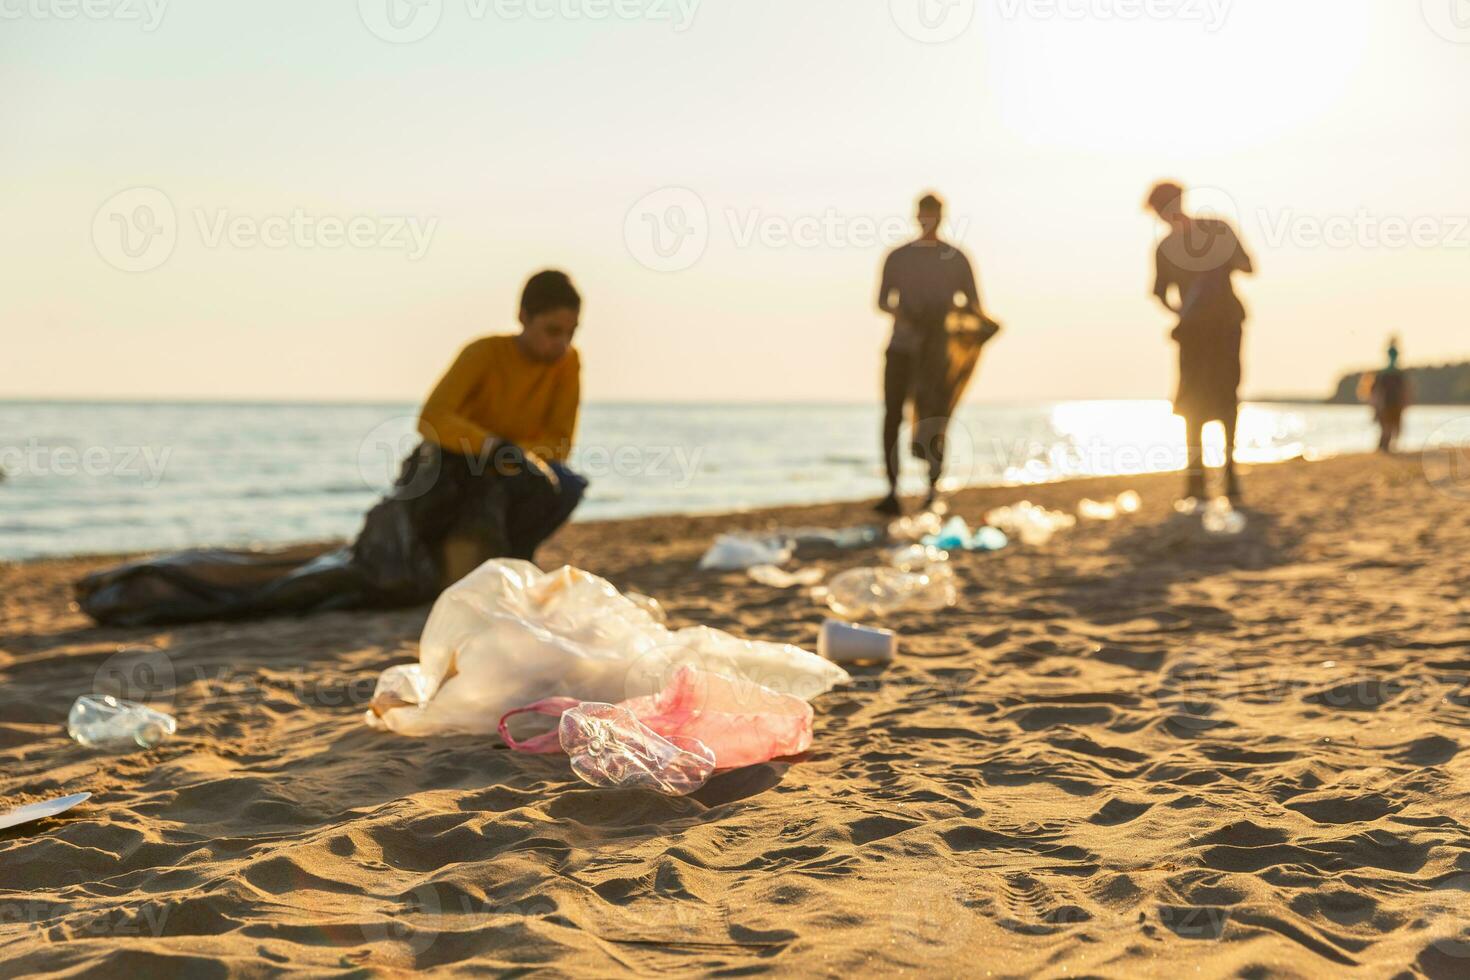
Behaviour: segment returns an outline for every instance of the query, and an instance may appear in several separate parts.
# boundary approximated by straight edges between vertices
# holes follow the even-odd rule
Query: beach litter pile
[[[1231,537],[1243,534],[1247,526],[1247,517],[1234,508],[1228,497],[1218,497],[1203,508],[1201,515],[1202,526],[1209,535],[1220,537]]]
[[[380,677],[364,721],[373,728],[410,736],[495,733],[503,715],[557,695],[579,703],[610,704],[667,694],[682,667],[696,668],[701,693],[724,691],[720,681],[737,685],[750,706],[763,707],[788,695],[804,703],[850,678],[842,668],[794,645],[745,640],[706,626],[670,631],[643,608],[601,578],[571,567],[547,574],[528,562],[498,558],[487,563],[445,592],[434,605],[421,637],[419,662],[388,668]]]
[[[1096,501],[1085,498],[1079,502],[1077,510],[1078,516],[1085,520],[1096,521],[1112,521],[1123,515],[1137,514],[1142,506],[1141,496],[1135,491],[1130,490],[1119,494],[1115,499],[1108,501]]]
[[[748,569],[749,577],[758,583],[779,589],[787,589],[799,587],[810,587],[820,584],[826,573],[820,568],[813,566],[798,569],[794,572],[789,572],[775,565],[758,565]]]
[[[839,550],[849,550],[874,545],[882,539],[882,530],[871,525],[839,529],[812,527],[782,528],[763,534],[745,532],[720,535],[700,560],[699,567],[704,570],[725,571],[748,571],[756,581],[778,588],[815,585],[822,579],[820,570],[802,569],[789,579],[780,573],[780,569],[795,557],[798,550],[812,547]]]
[[[798,697],[685,665],[676,670],[666,687],[656,695],[631,699],[618,705],[583,702],[570,698],[552,698],[506,713],[497,726],[504,742],[515,751],[543,754],[563,752],[572,758],[573,771],[586,782],[606,788],[647,788],[677,796],[697,789],[715,770],[738,768],[804,752],[812,743],[813,711],[810,704]],[[509,720],[528,713],[558,718],[557,730],[519,742],[509,732]]]
[[[1047,544],[1056,533],[1074,528],[1078,519],[1073,515],[1051,510],[1025,500],[1017,504],[998,508],[988,513],[986,519],[988,525],[1000,529],[1012,538],[1017,538],[1024,544],[1030,546],[1041,546]]]
[[[729,571],[742,571],[759,566],[782,566],[794,556],[795,545],[789,538],[777,535],[725,534],[717,537],[714,543],[701,559],[699,567],[704,570]]]
[[[1199,517],[1202,528],[1209,535],[1215,537],[1234,537],[1243,534],[1249,524],[1245,515],[1235,509],[1230,499],[1222,496],[1213,499],[1206,503],[1192,497],[1182,499],[1175,502],[1174,507],[1179,514],[1189,517]]]
[[[922,538],[923,545],[946,551],[956,550],[990,552],[1002,550],[1009,545],[1009,538],[1000,528],[987,525],[972,530],[964,518],[957,515],[948,520],[937,533]]]

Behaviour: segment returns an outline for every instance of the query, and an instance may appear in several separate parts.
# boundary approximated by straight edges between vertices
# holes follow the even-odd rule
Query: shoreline
[[[805,514],[866,513],[868,518],[856,522],[885,526],[893,519],[870,510],[876,496],[709,511],[678,511],[640,516],[600,518],[569,523],[558,533],[559,538],[581,528],[595,534],[598,529],[664,521],[738,522],[766,517],[774,521],[789,521]],[[973,498],[1011,495],[1011,499],[988,503],[989,508],[1033,497],[1054,497],[1053,490],[1073,486],[1096,486],[1092,493],[1105,495],[1112,484],[1127,484],[1131,481],[1151,482],[1170,479],[1182,483],[1182,469],[1123,475],[1092,476],[1078,475],[1040,483],[975,484],[947,493],[943,498],[953,507],[968,505]],[[253,552],[279,552],[343,546],[352,542],[346,538],[238,545],[197,545],[187,549],[163,549],[123,552],[95,552],[25,558],[0,558],[0,565],[22,566],[61,562],[127,562],[151,556],[198,549]],[[1253,472],[1282,466],[1313,465],[1338,459],[1375,458],[1376,453],[1326,454],[1310,460],[1302,455],[1267,463],[1236,463],[1244,481]],[[906,515],[919,514],[923,500],[918,496],[904,497]],[[1048,507],[1074,512],[1076,501],[1070,508],[1047,503]],[[1420,453],[1400,453],[1400,458],[1419,457]],[[1136,487],[1122,486],[1115,494]],[[1249,506],[1249,486],[1245,505]],[[1089,496],[1085,491],[1077,499]],[[546,546],[554,547],[555,539]]]

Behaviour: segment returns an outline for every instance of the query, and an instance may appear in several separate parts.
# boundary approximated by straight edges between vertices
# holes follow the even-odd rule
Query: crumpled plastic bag
[[[782,565],[791,559],[795,551],[794,541],[782,535],[725,534],[717,537],[714,543],[701,559],[699,567],[704,570],[739,571],[762,565]]]
[[[654,696],[631,699],[619,705],[655,734],[670,740],[692,738],[713,751],[718,769],[737,768],[803,752],[810,747],[813,735],[813,709],[803,699],[686,665],[677,670],[666,687]],[[567,711],[586,704],[570,698],[550,698],[507,713],[497,725],[502,738],[511,749],[523,752],[551,754],[565,749],[565,728],[520,742],[510,735],[508,722],[518,715],[537,714],[565,719]]]
[[[371,727],[417,737],[454,733],[491,734],[499,718],[510,710],[552,695],[571,695],[579,701],[610,703],[657,694],[685,664],[808,701],[850,678],[843,669],[796,646],[740,639],[707,626],[670,631],[604,579],[570,567],[546,574],[525,560],[497,559],[486,563],[440,596],[429,617],[421,639],[419,663],[390,668],[382,674],[365,719]]]
[[[597,787],[613,789],[646,789],[672,796],[686,795],[701,788],[716,769],[715,753],[696,739],[677,736],[663,737],[639,722],[629,709],[615,705],[583,702],[571,708],[560,718],[557,735],[560,746],[570,757],[572,770],[583,781]]]

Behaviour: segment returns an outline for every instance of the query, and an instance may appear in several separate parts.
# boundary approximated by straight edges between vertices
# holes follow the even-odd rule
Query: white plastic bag
[[[705,570],[736,571],[747,570],[753,567],[767,565],[781,566],[790,560],[795,550],[792,540],[780,535],[721,534],[702,558],[699,567]]]
[[[373,727],[413,736],[459,733],[492,734],[504,713],[552,695],[565,695],[584,701],[615,703],[660,692],[679,667],[687,664],[808,700],[849,679],[845,670],[791,645],[742,640],[706,626],[671,632],[605,580],[571,567],[545,574],[528,562],[499,559],[490,561],[441,595],[431,612],[420,643],[420,663],[391,668],[382,674],[365,720]]]

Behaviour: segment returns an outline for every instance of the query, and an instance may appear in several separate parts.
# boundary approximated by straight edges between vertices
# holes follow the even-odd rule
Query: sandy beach
[[[1470,487],[1431,487],[1420,458],[1347,458],[1258,468],[1246,475],[1248,528],[1238,539],[1212,539],[1171,507],[1177,475],[964,491],[951,504],[970,520],[1022,497],[1071,511],[1081,498],[1138,489],[1144,511],[1111,523],[1084,523],[1045,546],[955,558],[963,599],[953,611],[892,616],[903,646],[896,665],[855,670],[854,682],[816,700],[816,744],[806,756],[719,775],[690,799],[597,791],[574,780],[564,759],[515,756],[490,738],[407,739],[368,730],[361,715],[381,669],[414,659],[426,609],[158,629],[94,629],[70,604],[73,580],[114,560],[94,558],[0,565],[0,785],[5,807],[86,790],[93,799],[64,817],[0,833],[0,974],[150,976],[394,975],[402,971],[618,976],[703,974],[1021,976],[1470,977],[1470,598],[1465,593]],[[856,504],[571,526],[543,551],[543,567],[571,563],[662,601],[676,626],[702,624],[812,648],[826,612],[806,594],[694,568],[715,533],[734,528],[869,523],[872,514]],[[178,735],[155,750],[116,757],[73,745],[63,730],[71,700],[115,676],[156,679],[157,705],[179,717]],[[879,561],[870,548],[813,559],[830,572]]]

